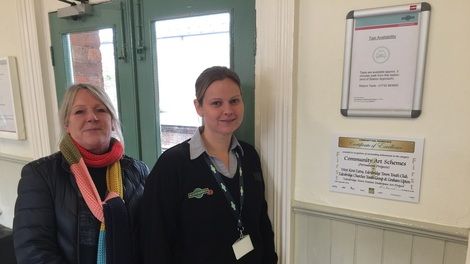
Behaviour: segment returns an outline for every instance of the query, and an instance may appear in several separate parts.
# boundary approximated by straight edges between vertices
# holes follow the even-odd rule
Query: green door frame
[[[255,55],[256,51],[255,38],[255,0],[122,0],[115,0],[109,2],[93,5],[93,14],[77,20],[58,18],[56,12],[49,13],[53,62],[58,101],[60,103],[66,88],[71,85],[64,49],[63,35],[68,33],[88,31],[106,28],[114,28],[115,57],[121,57],[116,60],[116,76],[120,118],[122,123],[127,155],[143,160],[150,166],[154,164],[160,153],[160,138],[158,108],[158,92],[156,92],[156,56],[150,52],[155,49],[156,43],[152,43],[155,38],[152,26],[155,21],[167,19],[227,12],[231,13],[231,68],[239,74],[245,103],[245,115],[243,125],[237,132],[238,138],[252,144],[254,143],[254,109]]]
[[[139,159],[142,159],[139,132],[138,105],[134,71],[133,53],[127,51],[131,49],[126,41],[131,39],[130,26],[126,26],[130,16],[129,8],[124,1],[115,1],[94,5],[93,8],[93,14],[76,19],[70,18],[58,18],[57,12],[53,12],[49,13],[49,19],[51,35],[51,51],[53,58],[53,64],[55,75],[55,81],[57,93],[57,98],[59,105],[66,90],[72,83],[71,75],[68,65],[70,63],[65,55],[66,42],[63,37],[68,33],[92,31],[107,28],[112,28],[114,33],[114,42],[116,62],[116,81],[120,120],[122,124],[123,135],[126,147],[126,154]]]
[[[151,142],[157,146],[157,150],[160,149],[159,129],[158,112],[150,113],[144,109],[149,106],[154,109],[159,109],[158,104],[157,82],[156,55],[150,54],[149,50],[156,50],[155,35],[153,25],[154,21],[227,12],[231,14],[231,68],[239,74],[245,103],[245,115],[243,125],[237,132],[237,137],[252,144],[254,143],[254,71],[256,46],[255,45],[255,0],[200,0],[196,1],[186,0],[137,0],[137,9],[136,24],[141,25],[141,32],[137,31],[136,39],[137,45],[141,47],[137,56],[137,74],[140,85],[139,89],[141,113],[146,113],[149,127],[141,130],[141,136],[144,142]],[[150,129],[152,133],[158,137],[150,138],[144,133]],[[144,149],[144,156],[153,154],[151,149]]]

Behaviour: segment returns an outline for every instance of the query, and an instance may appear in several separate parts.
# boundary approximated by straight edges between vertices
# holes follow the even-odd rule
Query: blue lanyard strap
[[[234,152],[237,159],[237,168],[239,172],[239,184],[240,198],[239,209],[236,205],[233,196],[227,188],[225,184],[222,179],[221,173],[217,170],[211,159],[209,157],[207,153],[204,153],[204,158],[206,162],[210,168],[213,175],[219,187],[224,194],[225,197],[234,216],[237,221],[237,228],[240,233],[240,237],[243,237],[243,233],[244,229],[241,216],[242,212],[244,197],[244,190],[242,168],[240,158],[237,152]]]

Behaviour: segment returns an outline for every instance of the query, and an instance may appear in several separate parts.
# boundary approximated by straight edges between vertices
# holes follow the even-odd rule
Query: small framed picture
[[[11,56],[6,57],[0,57],[0,138],[21,140],[25,139],[25,133],[22,108],[18,75],[15,58]]]

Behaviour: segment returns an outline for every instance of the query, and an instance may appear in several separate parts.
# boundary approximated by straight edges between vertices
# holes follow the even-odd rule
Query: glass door
[[[73,83],[90,83],[105,90],[111,98],[118,112],[122,125],[125,144],[127,154],[136,158],[141,158],[141,154],[138,133],[138,118],[134,71],[132,60],[132,53],[128,53],[129,46],[126,40],[130,39],[130,33],[126,31],[126,21],[129,9],[124,1],[115,1],[108,3],[94,5],[92,14],[80,17],[59,18],[56,11],[49,14],[51,29],[51,36],[53,63],[59,104],[65,91]]]
[[[155,120],[154,129],[157,136],[153,138],[157,149],[155,149],[157,155],[168,148],[192,136],[197,127],[201,125],[201,121],[194,108],[193,101],[195,94],[194,84],[197,77],[205,68],[216,65],[226,66],[233,69],[240,75],[245,103],[245,122],[236,135],[241,139],[253,144],[254,138],[254,77],[255,33],[255,16],[254,1],[234,1],[230,0],[218,1],[181,1],[142,0],[138,6],[137,15],[142,31],[137,33],[137,42],[141,48],[137,58],[138,77],[141,90],[139,94],[146,95],[141,101],[145,101],[144,105],[152,104],[156,111],[147,120]]]
[[[157,64],[159,111],[161,147],[162,151],[190,137],[202,123],[194,108],[193,101],[195,97],[194,83],[199,74],[203,69],[215,65],[230,67],[230,13],[225,13],[164,20],[158,21],[154,24]]]
[[[215,65],[223,65],[232,68],[239,74],[245,102],[245,120],[237,135],[241,140],[254,143],[254,73],[255,51],[255,0],[171,0],[115,0],[94,5],[92,14],[76,18],[57,18],[57,12],[49,13],[53,62],[59,104],[65,90],[70,84],[78,82],[89,82],[106,90],[116,103],[123,128],[126,149],[126,153],[145,162],[151,167],[162,151],[190,137],[201,122],[194,109],[193,101],[195,97],[194,84],[197,77],[205,68]]]

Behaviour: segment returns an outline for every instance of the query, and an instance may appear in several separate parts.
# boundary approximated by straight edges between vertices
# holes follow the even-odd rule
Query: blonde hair
[[[111,119],[113,131],[113,136],[119,140],[124,144],[124,138],[123,140],[121,125],[118,117],[117,112],[113,105],[111,100],[104,90],[96,87],[90,84],[79,83],[81,84],[75,84],[69,87],[64,95],[59,112],[59,117],[61,125],[62,139],[66,133],[65,128],[68,124],[68,121],[73,103],[76,96],[79,90],[86,90],[89,92],[105,105],[111,116]]]

